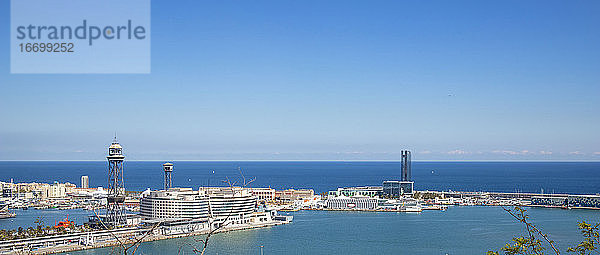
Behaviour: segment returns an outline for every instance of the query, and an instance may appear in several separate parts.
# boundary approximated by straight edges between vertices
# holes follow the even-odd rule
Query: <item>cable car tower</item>
[[[123,165],[124,157],[122,153],[122,146],[117,141],[116,134],[114,139],[108,150],[108,154],[107,158],[108,162],[108,190],[106,214],[104,220],[106,224],[114,227],[124,225],[126,224],[126,215],[124,203],[125,199],[125,193],[123,171]]]
[[[164,190],[169,190],[169,188],[172,188],[172,180],[173,164],[168,162],[163,164],[164,176]]]

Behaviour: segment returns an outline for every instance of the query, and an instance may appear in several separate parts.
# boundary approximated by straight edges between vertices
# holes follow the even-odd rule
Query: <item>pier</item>
[[[112,230],[106,230],[41,237],[3,241],[0,242],[0,254],[20,254],[24,253],[31,254],[50,254],[115,246],[120,245],[115,236],[122,242],[126,244],[132,244],[140,237],[146,234],[152,228],[139,228],[131,227]],[[145,236],[140,242],[148,242],[167,239],[178,238],[207,234],[210,230],[206,229],[199,231],[169,235],[170,234],[164,234],[158,229],[154,229],[154,231]],[[290,223],[292,220],[285,220],[232,226],[219,229],[216,233],[245,230],[275,226]]]

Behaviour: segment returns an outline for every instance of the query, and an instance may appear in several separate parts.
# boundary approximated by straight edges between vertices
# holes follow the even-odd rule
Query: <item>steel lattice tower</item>
[[[171,163],[165,163],[163,164],[164,176],[164,190],[167,190],[172,187],[172,178],[173,164]]]
[[[124,157],[122,153],[122,146],[117,141],[116,135],[108,150],[108,154],[107,158],[108,162],[108,191],[105,223],[114,227],[126,224],[125,205],[124,207],[125,193],[123,171],[123,165]]]
[[[411,181],[411,152],[407,150],[403,151],[401,151],[401,181]]]

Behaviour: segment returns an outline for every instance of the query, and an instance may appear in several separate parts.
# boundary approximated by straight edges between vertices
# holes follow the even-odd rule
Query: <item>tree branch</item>
[[[530,237],[530,240],[535,240],[534,233],[538,234],[540,236],[550,245],[553,250],[555,254],[559,255],[560,254],[559,250],[555,247],[554,242],[555,241],[550,240],[546,234],[545,234],[533,224],[527,221],[528,215],[524,214],[526,210],[521,208],[517,206],[516,205],[514,210],[515,210],[519,212],[520,213],[516,214],[510,209],[508,209],[503,206],[500,207],[507,212],[513,217],[519,221],[525,224],[527,230]],[[540,254],[535,250],[534,248],[534,252],[536,252],[536,254]]]

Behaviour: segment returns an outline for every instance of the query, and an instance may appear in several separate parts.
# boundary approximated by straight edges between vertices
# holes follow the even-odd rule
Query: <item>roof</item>
[[[122,146],[118,143],[112,143],[110,147],[108,148],[121,148],[122,150]]]

